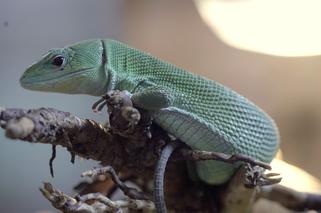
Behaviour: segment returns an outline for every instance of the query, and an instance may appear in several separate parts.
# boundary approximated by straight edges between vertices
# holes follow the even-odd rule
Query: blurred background
[[[50,48],[59,47],[89,38],[111,38],[125,42],[134,47],[146,51],[171,63],[219,82],[247,97],[266,111],[274,118],[280,129],[282,156],[285,161],[303,169],[317,178],[321,178],[320,160],[321,138],[321,71],[320,6],[319,1],[259,0],[135,0],[98,0],[94,1],[82,0],[56,1],[42,0],[0,0],[0,105],[7,107],[35,108],[42,107],[51,107],[70,112],[84,118],[92,118],[100,121],[104,120],[103,115],[95,115],[90,107],[97,98],[79,95],[63,95],[28,91],[21,88],[18,81],[21,74],[28,65],[37,60]],[[37,189],[43,181],[49,181],[67,193],[73,194],[72,188],[80,179],[81,172],[98,163],[77,158],[75,165],[69,164],[70,156],[64,149],[57,149],[57,157],[54,163],[55,175],[53,180],[49,175],[48,161],[51,155],[51,147],[47,145],[23,143],[6,139],[2,131],[0,137],[0,212],[44,212],[54,210]],[[308,189],[309,180],[301,180],[302,190]],[[299,182],[294,176],[288,178]],[[318,186],[312,186],[319,190]],[[278,172],[287,173],[283,170]]]

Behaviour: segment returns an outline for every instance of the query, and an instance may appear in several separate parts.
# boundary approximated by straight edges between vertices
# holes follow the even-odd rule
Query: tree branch
[[[122,183],[121,178],[117,180],[117,174],[124,174],[137,184],[143,191],[147,198],[151,196],[153,189],[151,185],[155,165],[161,149],[171,141],[166,132],[151,122],[150,117],[145,113],[134,108],[127,93],[116,91],[97,103],[94,108],[101,111],[104,106],[108,104],[109,124],[107,128],[92,120],[82,119],[65,112],[50,108],[44,108],[29,110],[10,108],[0,108],[0,124],[9,138],[32,142],[63,146],[71,153],[73,162],[75,155],[98,161],[103,165],[110,165],[107,170],[97,170],[91,174],[95,176],[106,172],[110,173],[114,181],[129,197],[134,193]],[[241,161],[249,163],[251,168],[256,165],[269,169],[269,166],[242,155],[228,155],[220,153],[192,150],[185,146],[181,146],[174,156],[174,160],[170,161],[166,171],[165,184],[165,191],[167,206],[172,210],[179,212],[215,212],[219,211],[232,212],[233,207],[243,210],[252,205],[254,193],[259,186],[280,181],[275,173],[262,174],[254,169],[247,169],[245,173],[240,171],[225,187],[213,187],[189,180],[184,160],[219,160],[230,163]],[[118,201],[111,201],[108,197],[104,197],[100,194],[86,194],[78,200],[68,196],[46,183],[41,190],[47,199],[58,209],[65,212],[98,212],[119,210],[125,206],[132,208],[137,206],[153,207],[148,200],[127,199]],[[320,201],[318,196],[310,196],[302,205],[307,208],[319,208]],[[267,192],[259,196],[270,199],[276,195]],[[213,201],[213,195],[218,195],[221,205]],[[245,187],[246,181],[250,183],[251,188]],[[282,191],[274,191],[282,197]],[[241,207],[238,203],[241,195],[242,200]],[[86,200],[97,200],[90,204]]]
[[[262,198],[270,200],[278,203],[290,210],[299,211],[312,210],[321,211],[321,195],[319,194],[308,193],[302,192],[297,191],[284,186],[278,185],[274,185],[276,186],[268,186],[262,187],[262,188],[259,194],[259,198]]]

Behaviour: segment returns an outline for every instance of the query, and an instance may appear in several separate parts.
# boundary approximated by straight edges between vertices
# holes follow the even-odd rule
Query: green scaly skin
[[[74,94],[85,94],[100,96],[113,89],[126,90],[133,94],[133,100],[135,104],[150,111],[156,122],[171,134],[180,139],[195,149],[222,152],[229,154],[240,153],[261,161],[268,163],[272,160],[278,148],[278,131],[272,119],[259,108],[245,98],[233,91],[215,82],[183,70],[152,56],[113,40],[97,40],[84,41],[67,47],[51,50],[38,62],[27,69],[20,79],[21,85],[26,89]],[[228,180],[235,171],[235,167],[225,163],[213,161],[197,162],[197,173],[202,180],[211,184],[221,184]],[[62,56],[64,60],[61,66],[53,65],[53,59],[58,56]]]
[[[96,40],[85,41],[63,48],[50,50],[41,60],[27,69],[20,80],[22,86],[26,89],[74,94],[86,94],[98,96],[114,89],[131,91],[134,104],[149,111],[156,123],[168,132],[194,149],[221,152],[228,154],[239,153],[267,163],[271,161],[277,152],[279,141],[277,128],[272,119],[258,107],[248,100],[230,89],[216,82],[186,71],[141,51],[129,47],[122,43],[111,40]],[[221,184],[227,181],[232,176],[239,164],[235,165],[214,161],[196,162],[196,173],[201,180],[209,184]],[[63,57],[63,64],[57,63],[57,57]]]

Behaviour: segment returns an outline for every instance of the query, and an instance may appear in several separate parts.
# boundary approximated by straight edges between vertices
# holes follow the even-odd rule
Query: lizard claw
[[[132,103],[130,98],[131,96],[129,92],[125,91],[124,91],[113,90],[109,91],[104,95],[97,101],[92,105],[92,110],[95,112],[100,112],[104,107],[105,106],[111,106],[115,108],[119,108],[124,105],[132,106]]]
[[[107,100],[106,102],[107,96],[108,95],[105,95],[103,96],[97,101],[92,105],[92,110],[96,113],[101,111],[106,104],[107,106]]]
[[[276,184],[280,182],[281,182],[282,178],[279,173],[265,173],[267,174],[263,174],[262,176],[265,181],[263,184],[264,185],[271,185]]]
[[[264,169],[258,166],[254,166],[254,167],[248,164],[246,167],[247,170],[245,180],[245,186],[249,187],[250,188],[257,186],[262,186],[271,185],[279,183],[282,179],[282,178],[279,173],[264,173]]]

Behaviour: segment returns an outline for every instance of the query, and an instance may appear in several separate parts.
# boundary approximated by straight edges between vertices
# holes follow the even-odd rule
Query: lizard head
[[[78,43],[62,48],[51,49],[43,56],[41,60],[30,66],[23,74],[20,79],[21,87],[32,90],[55,92],[74,94],[80,94],[101,95],[106,87],[107,78],[104,65],[106,60],[104,51],[105,51],[102,40],[89,40]]]

